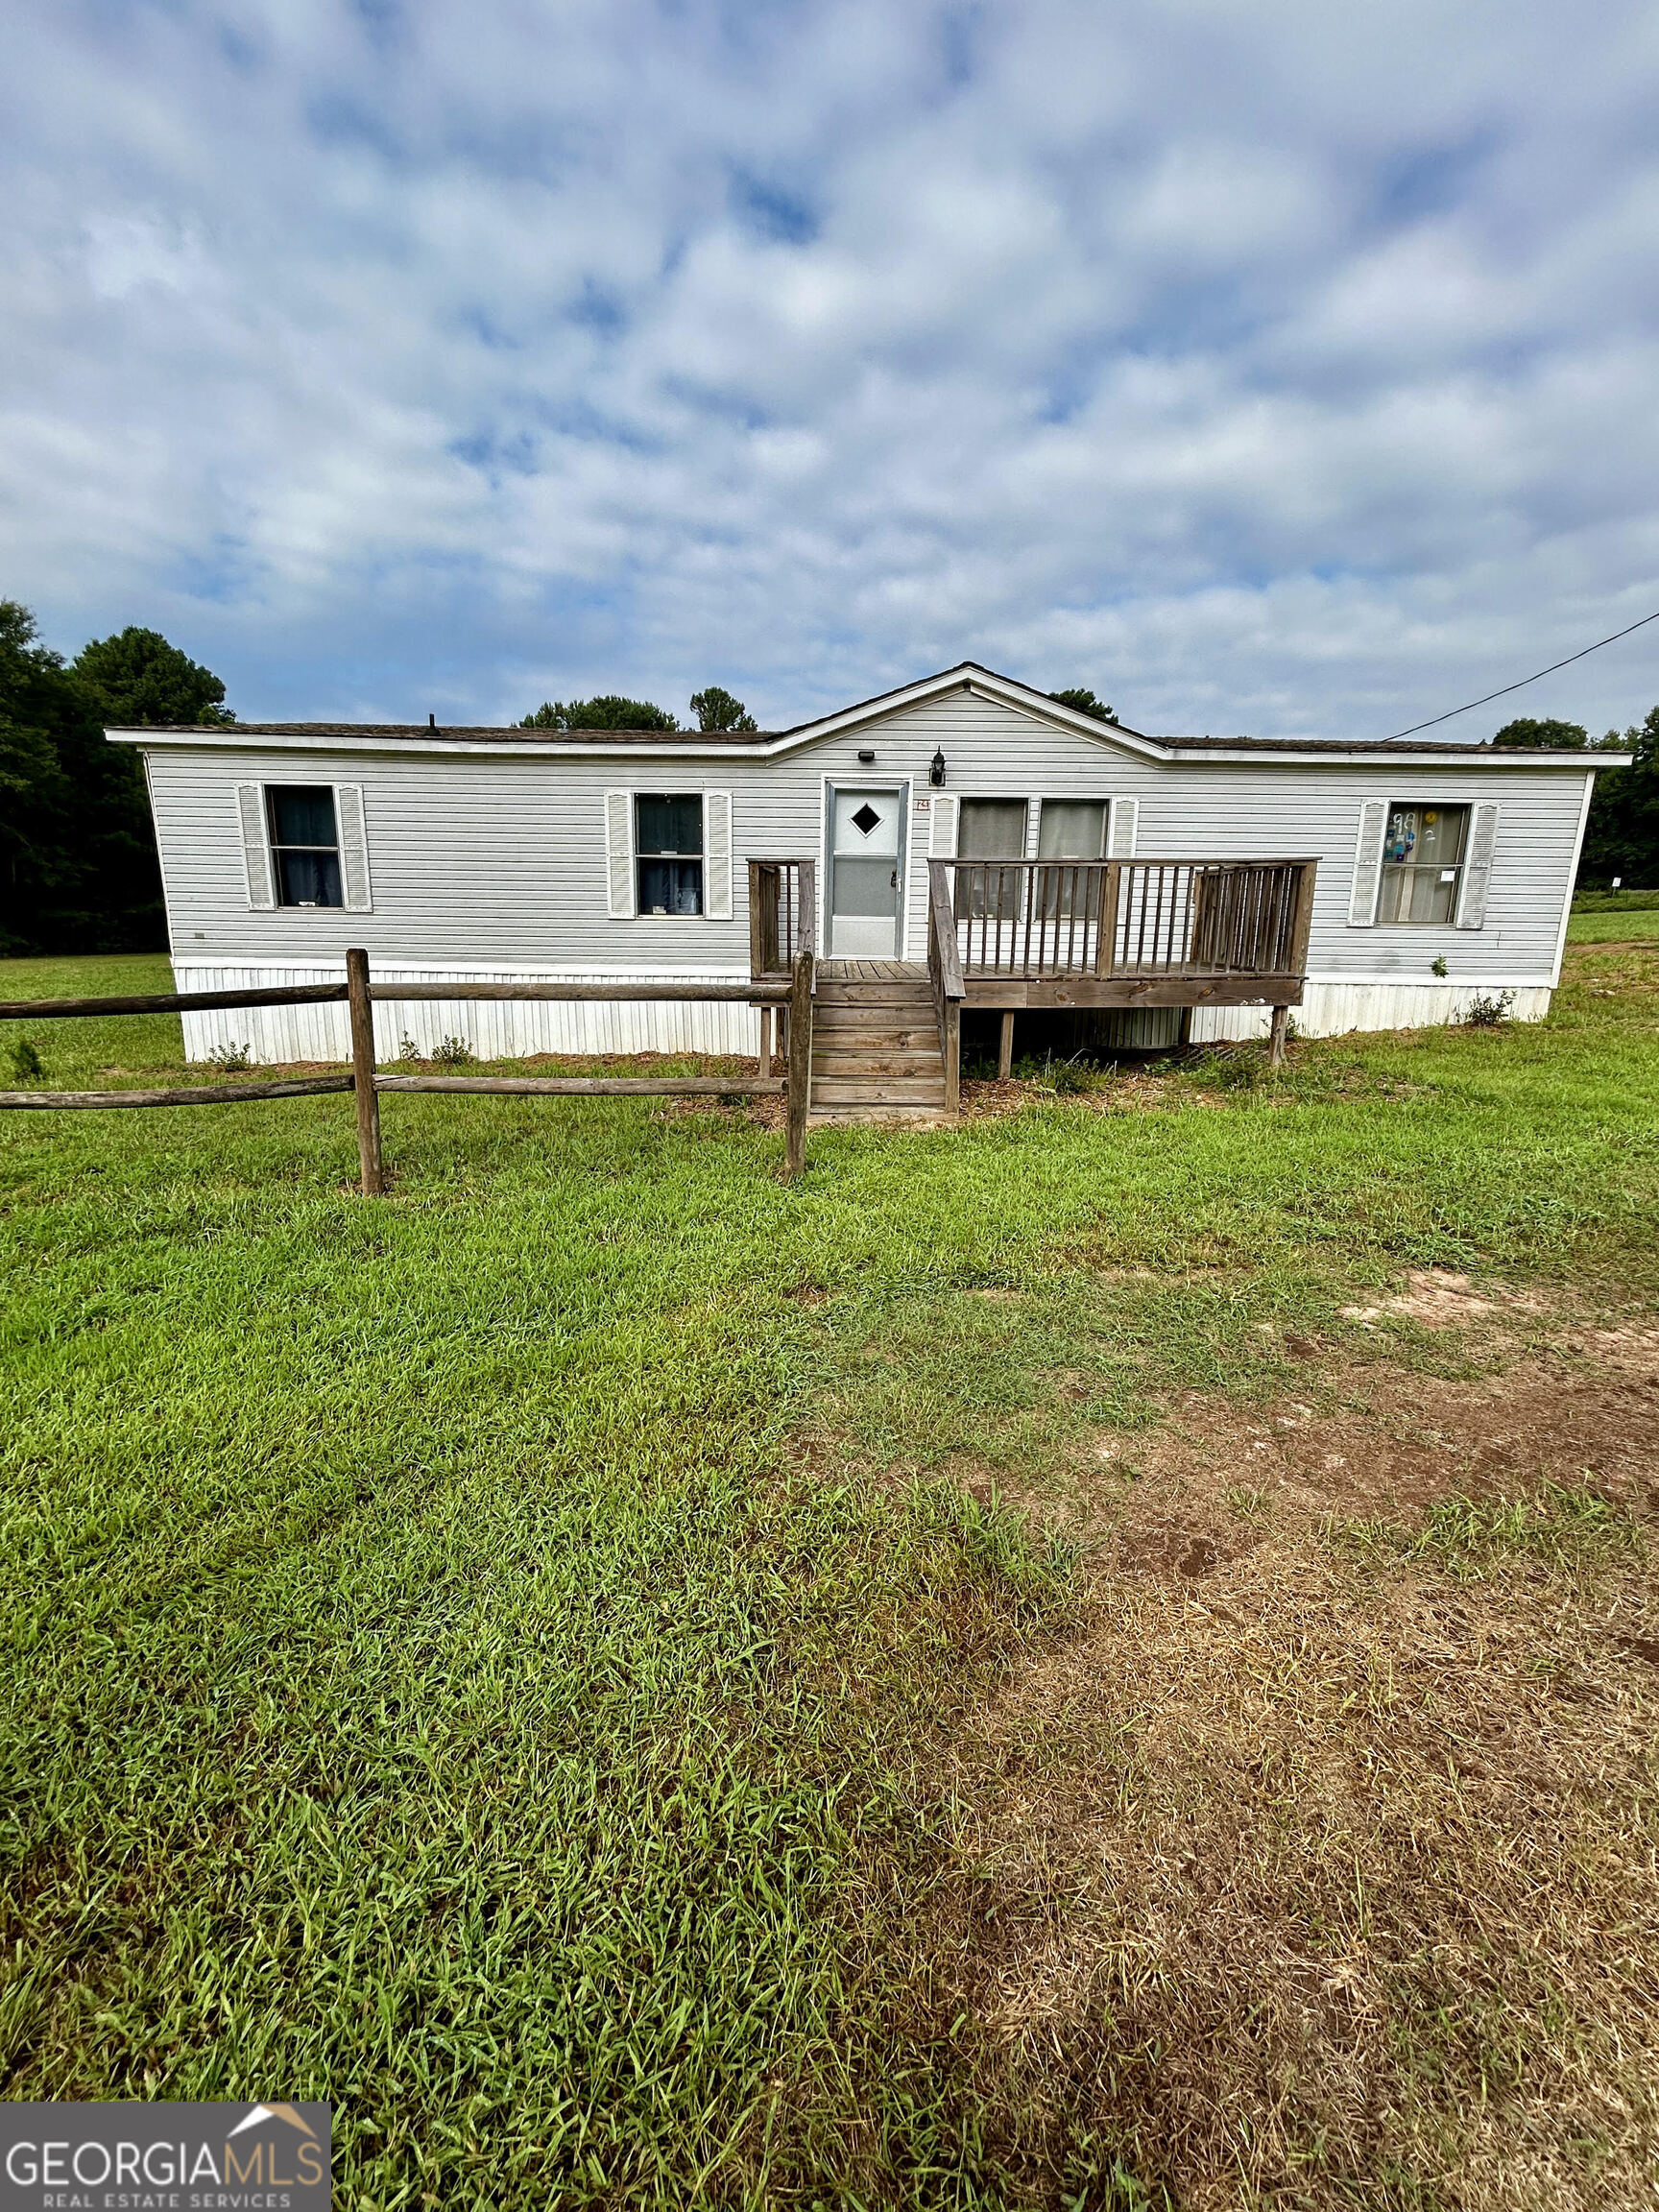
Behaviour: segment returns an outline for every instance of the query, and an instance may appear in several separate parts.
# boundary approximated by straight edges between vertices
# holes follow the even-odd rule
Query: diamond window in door
[[[899,947],[899,918],[902,907],[900,837],[903,812],[903,794],[895,790],[842,788],[832,792],[830,902],[830,950],[832,957],[895,957]]]

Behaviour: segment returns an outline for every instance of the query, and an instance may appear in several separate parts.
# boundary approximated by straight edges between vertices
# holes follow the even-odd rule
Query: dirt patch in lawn
[[[1075,1478],[1088,1550],[1077,1632],[1021,1666],[959,1738],[946,1787],[959,1822],[917,1959],[950,2019],[969,2022],[976,2067],[1033,2202],[1128,2203],[1112,2161],[1192,2212],[1257,2203],[1492,2208],[1651,2204],[1659,2145],[1659,1598],[1652,1573],[1659,1516],[1659,1331],[1572,1330],[1556,1353],[1460,1382],[1378,1361],[1343,1373],[1332,1347],[1311,1347],[1307,1393],[1262,1410],[1193,1393],[1152,1433],[1104,1435]]]

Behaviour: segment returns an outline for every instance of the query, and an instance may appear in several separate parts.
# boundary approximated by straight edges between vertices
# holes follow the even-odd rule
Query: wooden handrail
[[[945,1110],[953,1113],[959,1111],[961,1014],[966,992],[950,896],[946,879],[947,862],[929,859],[927,962],[929,977],[932,985],[944,1071]]]
[[[992,857],[930,861],[930,933],[974,975],[1113,978],[1299,975],[1305,972],[1316,862],[1307,858],[1203,859],[1144,858],[1084,861]]]
[[[816,867],[812,856],[749,859],[751,973],[756,978],[792,977],[795,959],[802,951],[816,955]]]

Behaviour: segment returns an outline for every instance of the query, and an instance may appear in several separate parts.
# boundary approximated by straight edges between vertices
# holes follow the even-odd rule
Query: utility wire
[[[1395,733],[1383,742],[1392,742],[1431,727],[1510,693],[1611,643],[1654,621],[1659,621],[1659,610],[1653,613],[1534,674],[1458,708]]]

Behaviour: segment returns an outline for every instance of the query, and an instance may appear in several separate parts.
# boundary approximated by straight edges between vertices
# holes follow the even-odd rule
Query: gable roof
[[[1422,758],[1441,763],[1452,757],[1473,766],[1599,768],[1627,764],[1629,755],[1514,750],[1447,741],[1421,742],[1403,750],[1398,740],[1268,739],[1147,734],[1117,720],[1103,721],[973,661],[966,662],[781,732],[682,732],[609,730],[554,731],[542,728],[378,724],[244,722],[227,725],[106,729],[106,737],[119,743],[237,746],[252,740],[301,749],[566,753],[594,756],[645,753],[676,757],[739,753],[770,757],[848,733],[958,691],[967,691],[1041,721],[1059,726],[1104,747],[1165,762],[1191,758],[1252,760],[1266,756],[1310,762],[1382,757],[1402,765]]]

